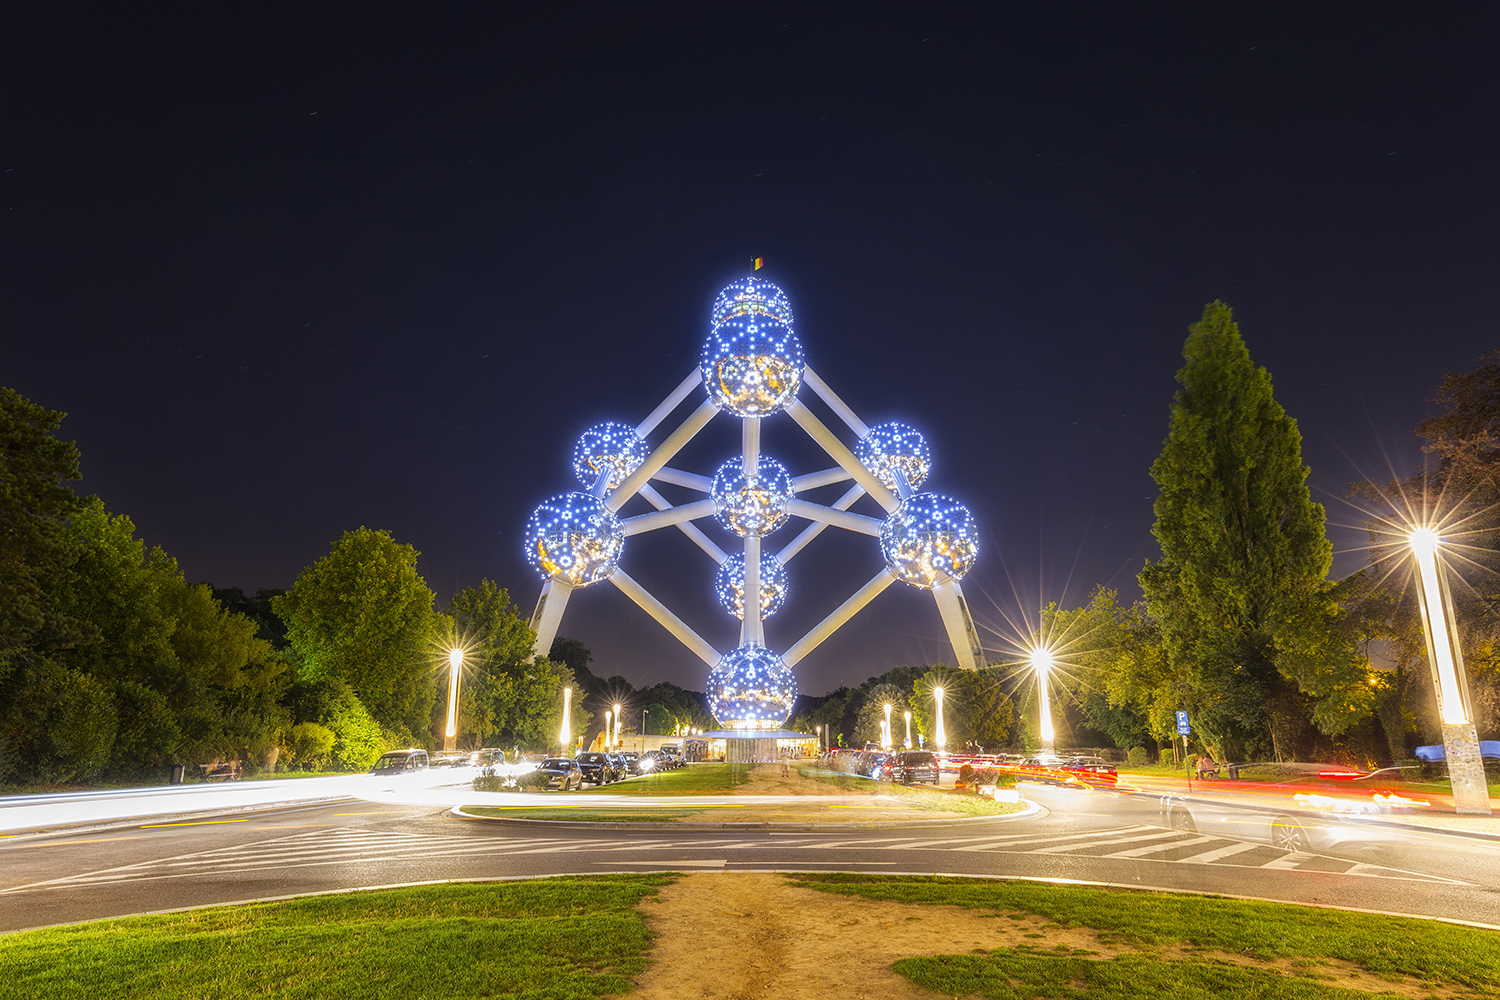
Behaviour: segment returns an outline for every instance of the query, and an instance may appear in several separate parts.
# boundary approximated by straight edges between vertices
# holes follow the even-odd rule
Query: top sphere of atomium
[[[624,535],[621,520],[609,511],[602,500],[586,493],[572,492],[552,498],[538,506],[527,523],[525,538],[527,560],[543,579],[559,578],[576,588],[583,588],[608,578],[616,570],[623,547]]]
[[[706,688],[710,709],[721,725],[732,730],[779,730],[789,715],[797,695],[797,686],[792,672],[776,654],[760,645],[747,644],[729,652],[710,673]]]
[[[609,472],[604,486],[605,492],[616,489],[649,455],[650,449],[632,427],[618,422],[603,422],[585,431],[580,437],[574,449],[573,468],[580,482],[592,490],[604,470]]]
[[[909,488],[916,489],[925,481],[930,473],[932,462],[930,449],[923,435],[911,426],[893,421],[871,427],[866,435],[856,445],[856,455],[861,463],[891,491],[900,495],[896,478],[897,471],[903,475]]]
[[[880,536],[881,552],[891,572],[902,581],[916,587],[929,590],[946,579],[960,580],[972,567],[978,556],[977,529],[967,508],[951,498],[933,493],[917,493],[902,501],[883,523]]]
[[[766,535],[778,528],[788,519],[787,507],[794,494],[790,473],[777,460],[760,456],[755,477],[745,477],[742,458],[729,459],[719,467],[710,484],[710,495],[718,507],[717,518],[724,527],[744,537]]]
[[[707,392],[721,408],[743,417],[761,417],[781,411],[795,396],[800,385],[804,363],[802,346],[791,326],[791,308],[783,292],[772,283],[750,277],[726,287],[717,298],[711,316],[711,330],[702,348],[700,366]]]

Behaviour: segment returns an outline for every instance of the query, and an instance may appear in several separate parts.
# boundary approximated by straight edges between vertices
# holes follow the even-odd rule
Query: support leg
[[[958,581],[951,579],[934,587],[932,591],[953,649],[957,667],[973,670],[987,665],[969,610]]]
[[[548,655],[573,588],[569,583],[557,578],[553,578],[544,583],[530,625],[537,636],[533,646],[533,657],[544,657]]]

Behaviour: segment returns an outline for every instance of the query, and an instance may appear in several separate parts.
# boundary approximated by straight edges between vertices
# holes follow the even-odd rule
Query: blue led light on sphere
[[[971,514],[966,507],[951,498],[933,493],[917,493],[907,498],[883,523],[880,536],[881,551],[888,567],[897,578],[913,586],[929,590],[946,578],[959,580],[971,569],[978,555],[978,533]]]
[[[932,467],[931,451],[924,436],[912,426],[893,421],[870,427],[868,434],[857,443],[855,453],[860,462],[892,492],[899,492],[895,476],[897,469],[903,474],[909,486],[915,490],[927,479]]]
[[[538,506],[527,523],[525,536],[526,558],[543,579],[559,578],[580,589],[608,578],[616,569],[623,549],[624,535],[621,520],[609,511],[602,500],[586,493],[572,492],[552,498]]]
[[[732,555],[721,565],[716,576],[716,592],[722,606],[735,617],[743,620],[745,604],[745,555],[741,552]],[[761,618],[769,618],[782,608],[787,596],[788,576],[783,565],[771,553],[761,553],[760,562]]]
[[[764,416],[780,411],[797,395],[805,362],[802,346],[791,325],[791,307],[783,292],[772,283],[748,277],[725,288],[716,299],[710,320],[711,329],[701,351],[700,366],[707,392],[720,407],[743,417]]]
[[[792,672],[776,654],[761,645],[746,644],[728,653],[710,673],[706,691],[710,709],[721,725],[731,730],[779,730],[787,719],[797,695],[797,686]]]
[[[581,435],[574,449],[573,468],[580,482],[592,488],[603,470],[609,468],[609,478],[606,482],[606,490],[615,490],[649,455],[650,449],[631,426],[616,422],[604,422],[594,426]]]
[[[718,507],[717,519],[725,527],[743,537],[768,534],[782,525],[787,519],[787,506],[794,495],[790,474],[782,464],[773,459],[762,456],[758,459],[756,475],[752,478],[745,477],[742,458],[734,458],[723,463],[716,472],[710,484],[710,495]]]

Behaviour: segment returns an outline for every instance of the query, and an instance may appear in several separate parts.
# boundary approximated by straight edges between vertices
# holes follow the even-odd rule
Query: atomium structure
[[[710,668],[706,691],[719,724],[740,735],[771,734],[783,727],[798,692],[792,668],[896,580],[932,593],[959,666],[971,669],[984,665],[983,653],[959,583],[977,560],[979,545],[974,520],[965,506],[943,494],[919,491],[934,470],[930,447],[919,430],[896,421],[869,426],[806,364],[786,294],[769,281],[748,276],[720,291],[712,306],[699,366],[639,425],[605,422],[584,432],[573,451],[573,470],[584,490],[564,493],[539,504],[526,526],[526,557],[544,583],[531,624],[536,633],[535,655],[548,653],[572,591],[607,580],[652,616]],[[670,526],[682,531],[719,566],[712,582],[722,607],[740,623],[739,646],[721,653],[620,568],[627,538]],[[766,641],[764,622],[784,606],[791,592],[786,565],[829,526],[869,536],[885,562],[879,573],[779,655]],[[834,466],[794,476],[779,461],[760,452],[762,421],[784,413],[828,455]],[[740,421],[741,448],[707,477],[667,465],[682,448],[720,414]],[[815,394],[855,437],[852,448],[797,397],[804,388]],[[686,418],[653,447],[647,442],[668,417],[698,391],[706,395]],[[729,553],[692,522],[712,519],[741,550]],[[808,524],[773,553],[765,542],[795,519]],[[664,483],[704,498],[673,505],[651,483]],[[852,483],[832,504],[813,502],[804,496],[841,483]],[[621,509],[639,495],[656,510],[622,517]],[[883,516],[870,516],[850,509],[867,496]]]

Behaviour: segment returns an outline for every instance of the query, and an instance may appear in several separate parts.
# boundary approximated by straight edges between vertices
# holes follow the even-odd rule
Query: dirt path
[[[652,961],[629,996],[633,1000],[810,1000],[834,997],[846,1000],[929,1000],[940,995],[919,989],[890,969],[898,958],[1027,945],[1046,949],[1085,950],[1104,960],[1131,949],[1100,943],[1092,929],[1066,929],[1034,915],[987,913],[966,908],[884,902],[836,895],[789,886],[784,875],[764,873],[696,873],[683,876],[641,905],[656,940],[648,956]],[[1327,961],[1317,970],[1348,989],[1389,992],[1408,997],[1456,996],[1458,991],[1430,989],[1415,981],[1395,982],[1376,978],[1347,963]],[[1237,955],[1162,948],[1149,953],[1161,958],[1212,959],[1297,974],[1300,966],[1291,960],[1261,964]]]

